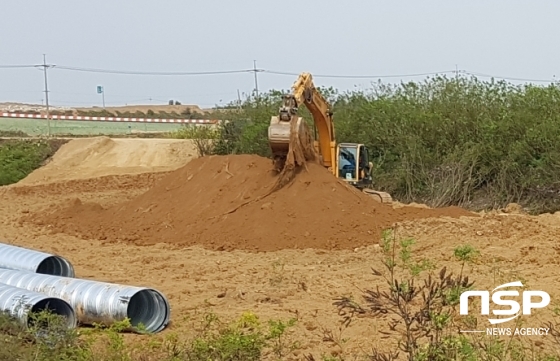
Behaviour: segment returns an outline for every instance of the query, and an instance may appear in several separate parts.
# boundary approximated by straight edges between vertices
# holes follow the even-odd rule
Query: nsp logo
[[[491,324],[497,324],[507,322],[513,320],[521,314],[526,315],[530,315],[532,309],[543,308],[550,304],[550,296],[547,292],[541,291],[523,291],[522,296],[522,306],[515,300],[502,299],[505,297],[518,297],[520,292],[513,290],[507,290],[495,291],[507,287],[524,287],[521,281],[514,282],[503,284],[492,290],[492,301],[495,305],[504,306],[509,306],[511,309],[506,309],[492,310],[492,313],[497,316],[512,316],[508,318],[496,319],[488,319]],[[490,292],[486,291],[464,291],[460,297],[460,315],[468,315],[469,303],[469,297],[474,297],[479,296],[481,299],[481,315],[489,315],[490,311]],[[540,301],[536,302],[532,301],[534,297],[539,297]]]

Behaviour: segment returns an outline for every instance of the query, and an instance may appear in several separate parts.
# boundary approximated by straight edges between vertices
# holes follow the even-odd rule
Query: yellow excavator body
[[[284,95],[283,104],[277,116],[272,116],[268,130],[268,137],[274,163],[278,169],[282,169],[286,159],[289,148],[292,122],[296,122],[295,127],[299,134],[304,134],[306,125],[303,119],[297,115],[299,104],[304,104],[311,113],[318,136],[313,145],[320,156],[322,165],[332,172],[334,176],[354,186],[378,201],[384,203],[391,203],[392,199],[389,193],[372,190],[373,176],[373,167],[368,150],[363,143],[336,143],[334,123],[332,118],[333,114],[327,101],[317,90],[314,85],[311,74],[302,72],[292,87],[292,94]],[[301,137],[301,141],[306,141]]]

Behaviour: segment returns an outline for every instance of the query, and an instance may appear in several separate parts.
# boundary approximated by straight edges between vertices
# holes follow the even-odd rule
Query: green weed
[[[43,162],[53,155],[60,146],[66,142],[65,140],[8,140],[0,141],[0,186],[16,183],[41,166]]]
[[[128,319],[115,323],[108,327],[96,324],[89,328],[75,329],[68,329],[60,316],[44,311],[40,313],[30,314],[32,326],[26,327],[7,314],[0,315],[0,360],[45,361],[147,361],[155,360],[168,361],[223,361],[260,360],[264,357],[280,360],[284,360],[290,354],[299,347],[298,342],[290,342],[286,332],[295,325],[296,320],[270,320],[266,323],[261,322],[255,314],[248,312],[232,322],[223,322],[213,313],[205,314],[195,332],[190,338],[179,337],[175,332],[162,337],[147,333],[141,342],[126,342],[125,331],[131,327]]]

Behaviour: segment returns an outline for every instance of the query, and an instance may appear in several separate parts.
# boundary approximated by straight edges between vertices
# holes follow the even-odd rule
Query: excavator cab
[[[369,160],[369,153],[367,148],[363,144],[349,143],[339,143],[337,149],[337,160],[338,158],[336,173],[337,177],[359,188],[366,188],[372,184],[372,172],[373,164]]]
[[[373,190],[373,163],[370,161],[368,148],[363,144],[355,143],[339,143],[336,152],[337,162],[337,166],[334,170],[336,177],[344,181],[372,197],[382,203],[392,204],[392,198],[389,193],[377,191]]]

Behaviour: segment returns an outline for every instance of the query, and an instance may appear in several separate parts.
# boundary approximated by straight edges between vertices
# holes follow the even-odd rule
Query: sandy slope
[[[47,165],[35,171],[17,184],[19,185],[28,185],[66,180],[92,178],[110,175],[135,174],[150,172],[167,171],[179,168],[196,156],[196,149],[191,141],[185,140],[163,139],[114,139],[106,137],[97,137],[93,138],[74,139],[62,146]]]

